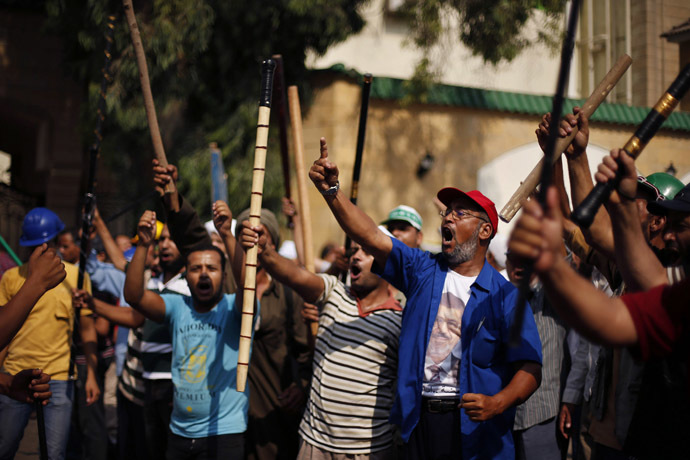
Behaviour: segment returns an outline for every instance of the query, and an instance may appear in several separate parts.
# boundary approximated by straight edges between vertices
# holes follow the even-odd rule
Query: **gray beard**
[[[458,243],[451,253],[442,252],[444,258],[450,266],[456,266],[472,259],[475,257],[478,247],[478,235],[481,225],[479,224],[469,239],[463,243]]]

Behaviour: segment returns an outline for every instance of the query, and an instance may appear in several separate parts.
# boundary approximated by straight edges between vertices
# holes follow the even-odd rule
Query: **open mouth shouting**
[[[355,281],[361,277],[362,271],[361,267],[357,264],[355,263],[351,263],[350,268],[350,280]]]
[[[451,225],[450,224],[446,224],[441,227],[442,244],[445,248],[446,247],[452,244],[454,240],[454,232]]]
[[[206,277],[201,277],[197,283],[196,288],[198,295],[202,298],[208,298],[212,297],[214,292],[212,280]]]

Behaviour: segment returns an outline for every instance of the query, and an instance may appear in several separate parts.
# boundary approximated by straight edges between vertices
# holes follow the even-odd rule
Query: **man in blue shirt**
[[[498,222],[494,204],[478,191],[466,193],[454,188],[441,189],[437,197],[448,207],[442,214],[442,253],[437,255],[411,248],[379,231],[373,220],[356,207],[339,189],[337,165],[329,161],[326,141],[321,138],[321,156],[311,167],[310,176],[345,232],[375,258],[375,270],[407,296],[400,339],[397,393],[390,420],[400,426],[407,458],[498,458],[513,459],[515,454],[511,431],[516,406],[526,400],[539,386],[541,375],[541,344],[531,311],[525,310],[520,343],[512,348],[508,343],[518,291],[485,261],[488,244],[495,234]]]
[[[185,258],[186,278],[192,297],[178,294],[159,294],[144,288],[144,269],[147,250],[152,243],[156,226],[155,213],[146,210],[138,224],[139,243],[127,271],[124,294],[128,303],[148,318],[168,325],[172,338],[172,377],[174,388],[173,409],[166,458],[171,459],[214,458],[242,458],[244,447],[243,435],[247,422],[248,394],[236,391],[236,373],[241,320],[242,290],[236,294],[222,294],[224,275],[224,255],[218,248],[209,244],[191,250]],[[224,237],[228,252],[234,261],[235,240],[227,230],[232,216],[225,204],[219,212],[214,212],[214,221]],[[237,273],[241,273],[241,267],[233,267]]]

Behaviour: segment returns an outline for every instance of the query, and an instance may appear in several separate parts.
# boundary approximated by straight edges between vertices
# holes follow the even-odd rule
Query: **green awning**
[[[426,100],[427,104],[464,107],[540,116],[552,109],[552,96],[535,95],[440,84],[436,84],[430,88]],[[649,112],[650,108],[603,102],[598,108],[590,120],[603,122],[627,125],[639,125]],[[402,100],[407,94],[402,79],[375,76],[371,89],[371,98],[385,100]],[[662,129],[690,132],[690,113],[675,111],[664,124]],[[331,68],[315,70],[316,73],[329,72],[345,75],[360,81],[363,77],[359,73],[340,64],[334,64]],[[564,106],[567,110],[576,105],[581,106],[586,99],[566,99]]]

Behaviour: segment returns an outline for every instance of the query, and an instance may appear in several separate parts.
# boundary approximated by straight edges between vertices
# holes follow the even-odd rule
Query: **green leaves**
[[[238,214],[249,202],[259,89],[260,61],[274,54],[283,54],[287,84],[299,84],[301,93],[307,95],[305,57],[308,50],[322,54],[333,44],[362,29],[364,22],[357,10],[364,0],[133,0],[147,60],[151,85],[168,160],[180,168],[179,187],[204,218],[210,217],[210,163],[207,144],[212,141],[219,143],[228,175],[230,208]],[[150,160],[153,156],[135,58],[119,0],[45,0],[49,31],[62,37],[65,51],[65,63],[72,75],[84,88],[82,131],[85,145],[91,144],[103,59],[102,53],[107,15],[115,13],[120,17],[115,32],[112,69],[113,79],[109,87],[101,158],[122,186],[120,191],[125,201],[141,196],[151,189]],[[264,195],[264,205],[279,213],[283,189],[276,124],[271,128]]]
[[[536,43],[545,43],[552,47],[560,38],[560,23],[565,6],[565,0],[406,0],[400,12],[402,16],[411,28],[411,42],[424,53],[409,84],[411,94],[416,95],[416,100],[423,101],[425,93],[436,79],[439,64],[431,52],[438,46],[445,35],[455,36],[477,56],[481,57],[485,62],[496,65],[502,62],[510,62],[524,49]],[[532,37],[524,34],[524,25],[538,13],[541,29]]]

